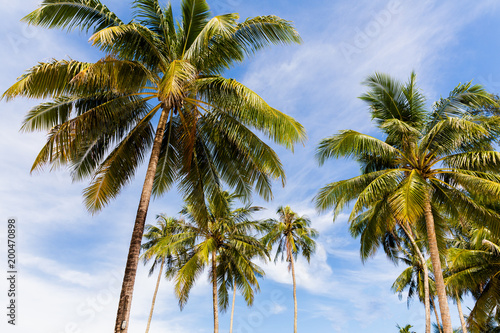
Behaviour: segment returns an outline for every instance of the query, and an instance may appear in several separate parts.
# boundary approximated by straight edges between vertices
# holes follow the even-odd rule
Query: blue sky
[[[395,267],[381,254],[362,265],[358,255],[359,242],[348,235],[345,213],[333,224],[331,214],[317,215],[310,200],[322,185],[332,181],[356,176],[358,167],[350,161],[332,161],[319,168],[314,159],[314,151],[319,140],[342,129],[354,129],[376,135],[366,107],[357,97],[364,92],[363,79],[376,71],[386,72],[405,81],[414,69],[429,105],[461,82],[473,80],[495,93],[500,93],[500,67],[497,60],[500,49],[499,4],[494,0],[466,1],[413,1],[281,0],[269,1],[218,0],[209,2],[215,13],[238,12],[242,18],[272,14],[293,21],[304,40],[303,45],[273,48],[260,53],[227,74],[243,82],[262,96],[273,106],[295,117],[307,128],[309,140],[304,146],[298,146],[294,153],[277,148],[287,172],[287,185],[283,189],[278,182],[274,186],[275,199],[267,204],[256,197],[253,203],[269,208],[261,216],[272,217],[277,206],[289,204],[297,213],[308,215],[321,233],[318,250],[310,265],[300,258],[297,267],[299,311],[299,330],[303,332],[396,332],[395,324],[412,324],[417,332],[423,332],[424,307],[416,301],[407,310],[405,297],[400,301],[389,288],[403,267]],[[24,114],[37,102],[20,99],[9,103],[0,102],[2,117],[0,124],[0,217],[5,221],[11,215],[19,219],[19,257],[21,264],[19,282],[19,327],[8,327],[3,319],[0,324],[1,332],[108,332],[112,330],[128,245],[145,169],[141,169],[132,183],[100,214],[92,216],[85,211],[80,194],[86,183],[72,183],[66,170],[29,174],[30,165],[44,142],[44,133],[21,134],[19,130]],[[37,7],[38,0],[14,1],[0,0],[0,58],[1,62],[0,91],[5,91],[23,71],[41,61],[60,59],[96,60],[103,56],[88,45],[88,35],[30,28],[19,22],[21,17]],[[238,298],[235,316],[235,333],[253,332],[266,333],[292,329],[293,305],[291,279],[285,264],[268,264],[254,308],[248,308]],[[211,290],[204,276],[197,284],[184,311],[179,312],[170,282],[162,281],[151,332],[210,332],[212,328]],[[133,301],[130,333],[145,329],[155,280],[147,277],[147,268],[140,267]],[[147,223],[154,223],[156,213],[176,215],[182,204],[175,190],[151,204]],[[127,1],[109,0],[104,3],[125,18],[130,14]],[[221,332],[228,332],[229,316],[221,316]],[[0,246],[4,247],[6,227],[0,229]],[[455,307],[451,305],[453,325],[459,325]],[[6,281],[1,278],[0,289],[6,291]],[[5,302],[5,293],[0,291],[0,302]]]

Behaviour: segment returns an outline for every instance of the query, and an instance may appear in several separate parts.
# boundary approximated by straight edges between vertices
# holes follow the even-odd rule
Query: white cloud
[[[273,314],[278,314],[282,313],[288,309],[286,307],[279,304],[274,304],[270,311]]]

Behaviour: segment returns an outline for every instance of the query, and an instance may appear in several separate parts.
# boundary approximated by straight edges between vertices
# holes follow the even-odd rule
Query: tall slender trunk
[[[297,333],[297,306],[296,287],[295,269],[293,255],[290,256],[290,261],[292,273],[293,285],[294,308],[294,333]]]
[[[442,270],[437,242],[430,198],[430,194],[428,194],[425,203],[425,216],[429,245],[430,254],[434,272],[436,288],[444,333],[453,333],[452,328],[449,309],[446,292],[442,271]]]
[[[138,208],[129,249],[119,302],[114,332],[117,333],[127,333],[128,331],[130,312],[132,299],[142,240],[146,218],[152,191],[154,178],[155,176],[160,154],[162,141],[164,134],[169,114],[168,110],[163,109],[161,114],[156,133],[144,183]]]
[[[434,303],[433,298],[431,298],[431,302],[433,309],[434,312],[436,317],[436,321],[438,328],[439,332],[442,333],[442,326],[440,322],[439,315]]]
[[[163,257],[161,264],[155,289],[152,302],[151,308],[147,324],[147,327],[145,332],[148,333],[150,328],[150,324],[151,322],[157,294],[162,275],[163,268],[164,266],[165,260]]]
[[[234,280],[233,282],[233,291],[232,308],[231,312],[230,327],[230,333],[234,332],[233,331],[233,326],[234,310],[235,306],[236,292],[236,288]]]
[[[404,231],[407,235],[419,258],[420,263],[421,262],[424,273],[424,295],[425,317],[425,333],[431,333],[431,314],[430,303],[429,280],[429,274],[428,269],[425,258],[419,248],[413,236],[413,234],[409,226],[405,225],[404,222],[400,224]]]
[[[219,331],[218,314],[218,303],[217,284],[216,263],[216,250],[212,251],[212,274],[213,296],[213,302],[214,324],[214,333],[218,333]]]
[[[458,294],[456,295],[457,305],[457,306],[461,323],[463,333],[467,333],[467,329],[464,316],[463,313],[460,298]]]

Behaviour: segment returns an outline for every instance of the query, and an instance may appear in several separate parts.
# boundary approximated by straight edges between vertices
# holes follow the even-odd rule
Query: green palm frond
[[[166,11],[164,11],[160,5],[158,0],[134,0],[133,5],[134,10],[135,8],[134,16],[138,19],[140,24],[145,26],[158,35],[162,36],[166,36],[171,28]]]
[[[192,59],[196,62],[200,58],[204,58],[199,56],[205,52],[211,52],[214,43],[220,42],[221,39],[226,40],[230,38],[236,31],[237,20],[239,19],[239,14],[227,14],[216,16],[207,21],[203,28],[196,37],[190,46],[186,51],[184,55],[185,59]]]
[[[371,109],[372,117],[379,125],[383,125],[387,120],[398,119],[406,123],[410,126],[418,130],[422,128],[422,123],[425,117],[425,99],[416,86],[416,75],[412,72],[409,82],[405,85],[385,74],[380,73],[376,73],[370,76],[364,81],[364,85],[370,88],[370,92],[362,95],[360,98],[369,104]]]
[[[285,146],[286,148],[293,149],[293,144],[297,142],[304,142],[306,137],[304,127],[291,117],[269,106],[263,99],[250,89],[238,82],[232,79],[226,79],[219,77],[211,77],[197,80],[196,85],[196,89],[202,100],[209,101],[207,105],[212,106],[228,114],[247,126],[251,126],[259,129],[277,143]]]
[[[67,121],[72,113],[74,103],[81,98],[77,96],[73,97],[67,97],[66,96],[57,98],[52,101],[46,102],[32,108],[26,115],[21,128],[22,131],[30,132],[48,130]]]
[[[208,21],[210,13],[210,8],[205,0],[183,0],[181,4],[182,15],[183,19],[182,21],[183,43],[183,49],[182,54],[184,54],[191,46],[203,30]]]
[[[244,22],[238,25],[238,29],[234,37],[238,42],[240,46],[244,49],[246,53],[251,54],[258,50],[271,44],[282,44],[282,45],[302,42],[302,40],[290,21],[284,20],[276,16],[271,15],[269,16],[261,16],[248,19]]]
[[[76,91],[70,82],[77,74],[91,65],[91,63],[80,62],[73,60],[53,60],[50,62],[40,63],[28,70],[26,74],[17,79],[17,82],[1,95],[8,101],[20,96],[30,98],[37,98],[41,99],[50,98],[57,98],[63,95],[69,95],[75,92],[81,93],[81,91]]]
[[[393,170],[385,170],[377,177],[370,182],[360,193],[356,195],[357,198],[353,207],[349,220],[353,220],[355,216],[365,209],[377,202],[382,198],[387,197],[391,192],[395,191],[401,178],[402,170],[398,169]]]
[[[169,47],[162,41],[160,36],[146,27],[137,23],[130,23],[114,27],[110,27],[99,31],[91,36],[92,45],[97,47],[104,52],[118,56],[123,59],[129,59],[133,61],[139,61],[148,68],[157,70],[159,67],[163,72],[173,58],[171,54],[167,53]]]
[[[154,131],[149,121],[154,117],[154,108],[148,116],[143,119],[127,136],[103,162],[95,173],[96,175],[92,182],[84,191],[84,199],[87,209],[91,212],[97,212],[111,199],[116,197],[119,193],[122,187],[131,180],[138,166],[145,157],[145,153],[152,144]]]
[[[424,209],[424,204],[428,191],[429,186],[423,178],[413,169],[394,193],[389,200],[392,207],[397,218],[404,221],[408,220],[410,221],[414,221],[422,216]]]
[[[351,130],[345,130],[334,136],[322,140],[318,146],[316,156],[321,166],[328,159],[332,158],[347,157],[362,157],[366,154],[373,156],[382,156],[393,159],[398,158],[403,156],[399,150],[388,144],[376,138]]]
[[[433,127],[438,122],[448,117],[461,117],[486,106],[498,106],[492,95],[487,92],[481,85],[472,85],[472,81],[465,84],[460,84],[452,90],[447,98],[443,98],[434,104],[434,109],[428,126]]]
[[[368,186],[377,179],[381,179],[382,182],[392,182],[397,179],[398,175],[402,171],[396,170],[381,170],[358,176],[353,178],[332,183],[325,186],[321,189],[314,199],[317,209],[323,211],[333,207],[335,215],[336,216],[352,201],[356,199],[366,188]]]
[[[76,87],[96,87],[118,94],[122,94],[133,93],[141,90],[150,83],[157,84],[159,80],[157,76],[140,63],[131,61],[121,60],[108,56],[90,65],[79,73],[70,82]]]
[[[500,153],[495,151],[472,151],[474,152],[457,153],[459,154],[450,155],[443,159],[442,162],[444,166],[455,169],[461,169],[475,171],[481,171],[485,172],[498,170],[500,166]]]
[[[60,28],[72,30],[77,28],[88,33],[89,30],[98,31],[107,27],[120,25],[124,23],[112,12],[98,0],[43,0],[39,8],[23,18],[24,21],[30,24],[50,28]]]

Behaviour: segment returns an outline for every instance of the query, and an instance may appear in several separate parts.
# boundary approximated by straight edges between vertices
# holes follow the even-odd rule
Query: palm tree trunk
[[[132,299],[142,240],[146,218],[152,191],[154,178],[156,173],[163,138],[169,113],[166,109],[163,109],[160,118],[154,141],[150,159],[142,191],[132,235],[122,286],[119,302],[114,333],[127,333],[128,331],[130,312]]]
[[[457,306],[461,323],[462,329],[462,333],[467,333],[467,330],[465,321],[463,313],[461,303],[460,298],[457,294]]]
[[[440,322],[439,315],[435,306],[435,304],[433,300],[433,298],[430,299],[433,309],[433,310],[435,313],[436,318],[436,322],[438,327],[439,332],[442,333],[442,326]]]
[[[233,326],[234,310],[235,306],[236,290],[235,282],[233,282],[233,291],[232,308],[231,312],[230,327],[230,333],[234,332],[233,331]]]
[[[161,279],[163,269],[165,261],[165,260],[163,257],[161,264],[159,273],[156,286],[153,297],[152,304],[148,320],[147,325],[146,332],[144,333],[148,333],[150,328],[150,324],[152,319],[153,312],[155,304],[155,302]]]
[[[293,255],[291,256],[290,257],[290,262],[292,271],[293,287],[294,307],[294,333],[297,333],[297,305],[296,288],[296,284],[295,271]]]
[[[425,258],[419,248],[415,240],[414,240],[412,232],[410,228],[401,223],[400,224],[404,231],[407,235],[418,256],[423,268],[424,274],[424,295],[425,317],[425,333],[431,333],[431,315],[430,303],[429,280],[429,274],[428,269]]]
[[[218,305],[217,284],[216,263],[216,254],[215,250],[213,251],[212,252],[212,274],[213,296],[213,302],[214,324],[214,333],[218,333],[219,331],[218,314]]]
[[[434,272],[436,288],[444,333],[453,333],[452,328],[449,309],[442,271],[439,253],[435,231],[434,221],[430,199],[428,195],[425,204],[425,216],[429,245],[430,254]]]

